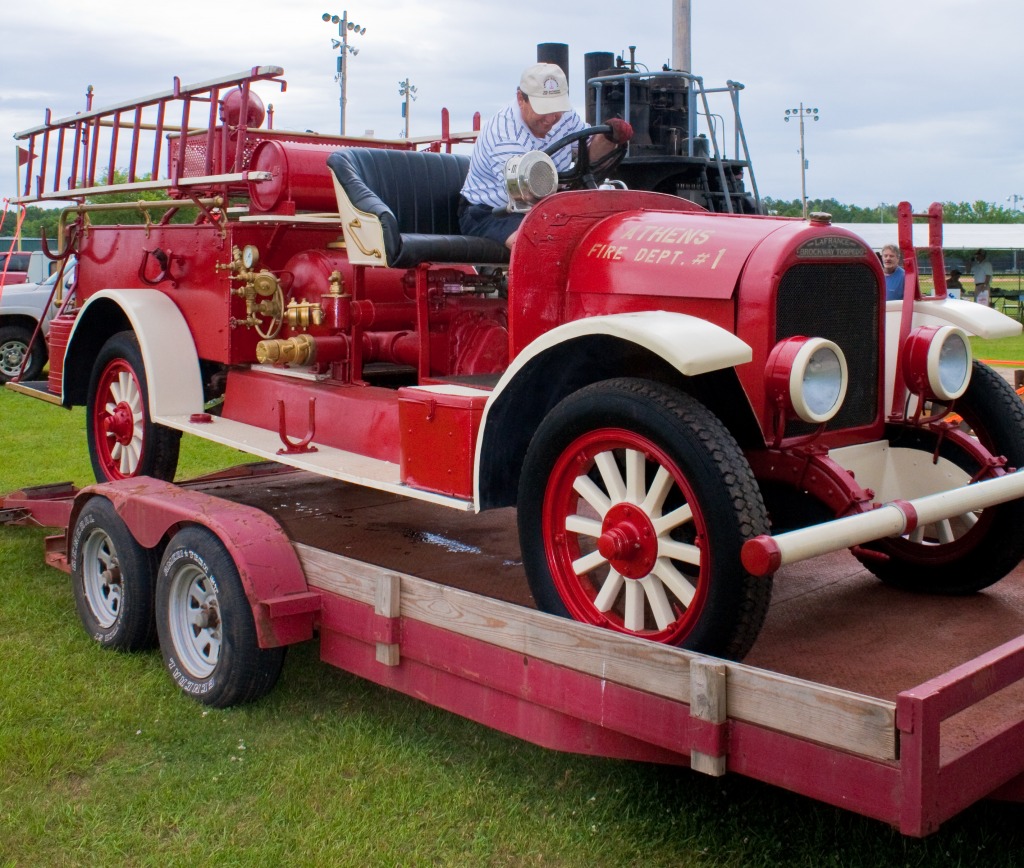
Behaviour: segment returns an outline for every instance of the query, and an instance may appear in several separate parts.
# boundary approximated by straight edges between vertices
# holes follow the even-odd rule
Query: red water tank
[[[300,211],[337,213],[337,202],[330,170],[325,163],[328,155],[339,148],[337,144],[311,144],[264,140],[254,148],[249,167],[250,171],[272,173],[272,179],[265,181],[249,181],[251,210],[265,213],[270,212],[292,214]]]

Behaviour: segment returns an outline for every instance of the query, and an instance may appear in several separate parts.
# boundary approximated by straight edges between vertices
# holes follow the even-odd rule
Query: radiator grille
[[[776,340],[798,335],[823,337],[837,343],[845,354],[849,370],[849,386],[843,407],[834,419],[827,424],[827,431],[871,424],[875,420],[879,393],[878,370],[880,348],[879,319],[880,294],[873,272],[864,264],[808,264],[793,267],[782,278],[776,301]],[[795,436],[812,432],[816,426],[797,421],[787,424],[786,436]]]

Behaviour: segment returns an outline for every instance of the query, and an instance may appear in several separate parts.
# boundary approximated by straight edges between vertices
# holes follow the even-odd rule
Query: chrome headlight
[[[838,345],[824,338],[796,336],[781,341],[771,350],[766,367],[766,381],[769,398],[774,402],[782,405],[787,416],[796,417],[805,422],[819,424],[827,422],[837,414],[842,406],[848,386],[848,368],[844,354]]]
[[[949,401],[961,397],[969,386],[973,356],[968,337],[962,329],[952,326],[922,326],[911,332],[902,350],[901,359],[904,382],[911,392],[926,399]]]
[[[545,197],[556,191],[558,186],[558,171],[551,157],[541,151],[534,151],[512,157],[505,164],[504,177],[509,199],[508,211],[516,213],[529,211],[531,207]]]

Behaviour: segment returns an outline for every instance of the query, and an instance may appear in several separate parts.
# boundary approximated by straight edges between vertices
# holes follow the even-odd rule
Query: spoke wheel
[[[119,650],[134,651],[152,647],[155,637],[153,606],[153,588],[155,577],[155,560],[151,552],[140,545],[131,535],[109,501],[95,496],[84,506],[76,521],[72,534],[70,561],[73,586],[78,614],[85,630],[98,644]]]
[[[110,338],[100,351],[90,384],[88,402],[88,434],[91,459],[95,476],[101,482],[145,475],[172,481],[178,460],[180,433],[151,422],[149,417],[147,380],[136,336],[131,332],[121,332]]]
[[[643,381],[623,379],[597,384],[566,398],[549,416],[538,431],[525,461],[520,490],[520,537],[528,576],[537,604],[546,611],[632,635],[725,656],[740,657],[750,648],[764,619],[771,592],[771,579],[754,579],[742,569],[738,554],[744,540],[767,529],[767,518],[753,475],[731,435],[706,408],[684,393]]]
[[[260,648],[252,612],[236,567],[229,553],[214,533],[204,527],[187,527],[177,533],[168,545],[160,566],[156,594],[156,622],[164,662],[174,680],[185,693],[207,705],[225,707],[256,700],[266,694],[275,684],[282,668],[285,648]]]
[[[976,592],[1002,579],[1024,559],[1024,500],[1017,500],[958,516],[919,528],[902,537],[877,541],[854,551],[865,567],[888,585],[911,591],[959,595]],[[975,360],[970,387],[955,405],[969,434],[988,453],[1006,458],[1008,467],[1024,468],[1024,404],[1006,381],[989,367]],[[895,427],[888,433],[891,447],[919,450],[930,462],[935,453],[967,481],[982,470],[977,449],[964,447],[952,438],[942,438],[931,428]]]

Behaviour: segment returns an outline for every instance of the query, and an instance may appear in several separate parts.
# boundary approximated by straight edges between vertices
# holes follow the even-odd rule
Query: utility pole
[[[801,187],[802,215],[805,220],[808,216],[806,189],[806,170],[808,165],[805,154],[805,134],[804,123],[805,117],[812,118],[816,123],[819,119],[819,112],[817,108],[805,108],[801,101],[799,109],[786,109],[784,119],[787,123],[795,116],[799,121],[801,176]]]
[[[404,132],[405,139],[408,140],[410,136],[410,127],[411,101],[416,100],[417,87],[411,85],[408,77],[403,81],[399,83],[399,95],[404,97],[404,101],[402,107],[402,115],[405,121]]]
[[[327,13],[323,13],[321,17],[324,22],[337,24],[340,39],[332,39],[332,47],[339,51],[335,80],[339,83],[340,129],[340,135],[345,136],[345,121],[347,98],[347,62],[349,53],[356,55],[359,50],[348,45],[348,39],[349,31],[354,35],[362,35],[366,34],[366,28],[354,23],[347,18],[347,10],[340,15]]]

